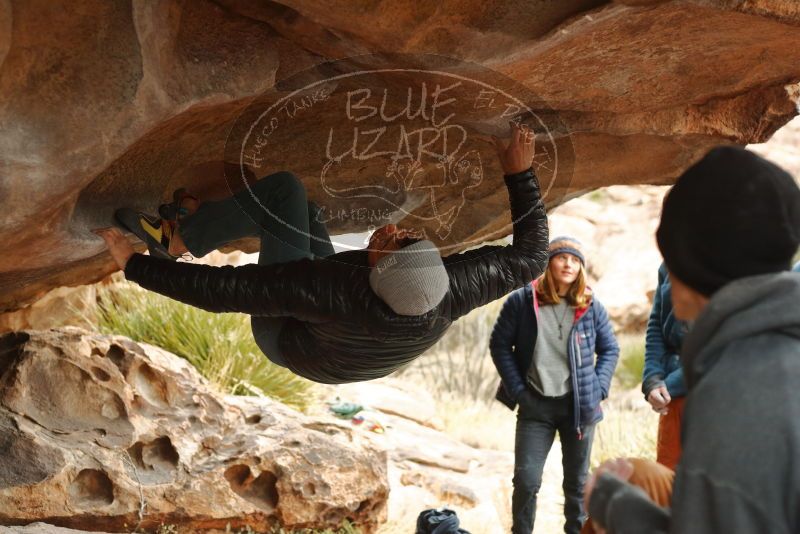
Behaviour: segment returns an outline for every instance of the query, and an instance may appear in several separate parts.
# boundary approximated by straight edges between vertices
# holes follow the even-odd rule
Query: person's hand
[[[662,415],[668,414],[668,406],[671,401],[671,398],[665,385],[652,389],[648,395],[647,400],[650,404],[653,410]]]
[[[589,478],[585,486],[584,493],[584,510],[588,512],[592,493],[598,477],[604,473],[609,473],[624,481],[628,481],[633,474],[634,470],[633,464],[625,458],[617,458],[615,459],[607,460],[600,465],[592,474]]]
[[[128,260],[135,252],[132,246],[119,229],[111,227],[93,230],[94,233],[104,239],[111,255],[120,270],[124,270]]]
[[[532,392],[526,388],[518,397],[517,401],[521,409],[530,410],[535,404],[536,399]]]
[[[531,167],[535,149],[535,138],[533,130],[524,125],[518,125],[512,122],[511,124],[511,139],[507,147],[504,142],[498,138],[493,136],[494,141],[500,163],[504,173],[507,175],[516,174],[525,171]]]

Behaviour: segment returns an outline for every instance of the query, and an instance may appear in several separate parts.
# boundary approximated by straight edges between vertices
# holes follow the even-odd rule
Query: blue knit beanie
[[[559,236],[550,241],[548,259],[562,253],[568,253],[578,258],[583,266],[586,266],[585,258],[582,251],[583,246],[581,242],[574,238],[567,236]]]

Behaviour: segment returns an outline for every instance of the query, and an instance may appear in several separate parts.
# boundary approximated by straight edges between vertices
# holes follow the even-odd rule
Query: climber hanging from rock
[[[494,139],[509,195],[513,227],[513,245],[487,246],[442,258],[436,246],[413,232],[386,225],[373,232],[366,249],[334,253],[328,234],[316,216],[319,208],[307,201],[303,184],[290,173],[282,172],[265,177],[225,200],[201,202],[182,191],[177,192],[174,203],[160,208],[161,219],[149,219],[129,210],[118,210],[118,220],[147,242],[151,256],[136,253],[122,232],[115,228],[97,230],[126,278],[149,290],[212,312],[239,312],[251,315],[252,332],[259,347],[271,361],[311,380],[324,383],[343,383],[381,378],[418,357],[441,338],[452,322],[474,309],[501,297],[538,277],[548,262],[548,225],[539,185],[532,168],[535,143],[533,130],[512,124],[510,143]],[[258,264],[218,267],[171,261],[187,251],[198,258],[225,244],[249,235],[261,237]]]

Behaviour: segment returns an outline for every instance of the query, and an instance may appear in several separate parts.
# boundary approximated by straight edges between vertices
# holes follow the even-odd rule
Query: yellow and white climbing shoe
[[[175,256],[169,253],[169,247],[174,231],[173,224],[169,221],[127,208],[121,208],[116,210],[114,215],[119,224],[142,240],[146,244],[151,255],[157,257],[173,260],[177,260],[180,256]]]

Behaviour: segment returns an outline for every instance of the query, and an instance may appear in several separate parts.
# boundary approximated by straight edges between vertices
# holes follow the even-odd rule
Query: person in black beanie
[[[737,278],[789,270],[800,240],[800,202],[795,181],[786,171],[757,155],[739,147],[718,147],[685,172],[668,194],[664,202],[661,222],[656,235],[659,247],[671,274],[705,296],[710,296],[723,286]]]
[[[672,281],[672,299],[676,318],[694,322],[684,340],[681,358],[689,393],[684,414],[683,453],[676,470],[671,510],[658,507],[642,492],[624,481],[630,472],[613,460],[600,466],[587,486],[588,511],[595,522],[609,533],[691,532],[695,534],[771,532],[800,533],[800,397],[797,393],[800,369],[800,274],[788,271],[800,243],[800,190],[790,174],[760,156],[738,147],[716,147],[683,174],[666,197],[656,238]]]

